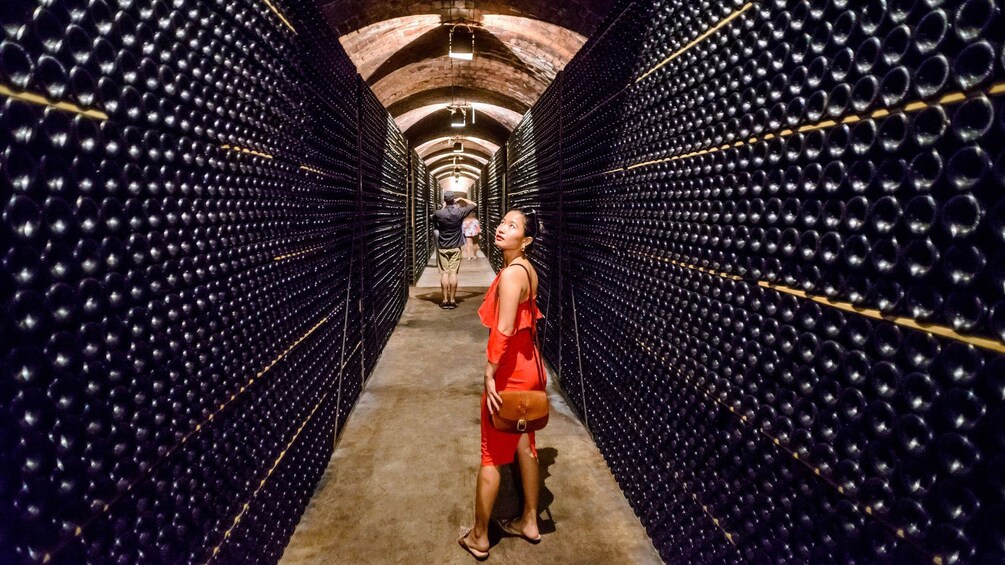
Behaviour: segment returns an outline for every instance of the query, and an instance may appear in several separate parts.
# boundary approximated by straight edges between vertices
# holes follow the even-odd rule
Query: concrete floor
[[[439,309],[439,289],[412,287],[407,307],[341,436],[328,467],[280,562],[286,564],[376,564],[393,563],[468,564],[475,561],[455,543],[461,527],[473,524],[473,494],[479,459],[479,406],[487,333],[475,315],[488,283],[479,288],[461,286],[458,309],[452,311]],[[543,481],[541,521],[543,541],[537,545],[495,533],[489,562],[532,564],[648,564],[661,562],[585,429],[574,416],[555,385],[551,383],[552,416],[548,427],[537,434]],[[516,516],[521,504],[508,468],[503,471],[503,484],[494,514],[501,517]],[[493,275],[485,259],[465,263],[461,280],[491,280]]]

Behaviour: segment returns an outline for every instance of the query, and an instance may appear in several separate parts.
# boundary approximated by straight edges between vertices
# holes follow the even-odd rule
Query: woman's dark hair
[[[516,209],[525,217],[525,235],[536,239],[541,234],[541,224],[536,210],[532,208],[526,208],[524,209]]]

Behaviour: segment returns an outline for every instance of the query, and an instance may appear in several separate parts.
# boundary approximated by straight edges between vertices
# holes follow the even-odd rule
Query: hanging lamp
[[[474,59],[474,34],[472,28],[466,24],[460,23],[452,26],[449,35],[448,53],[450,58],[469,61]]]
[[[450,124],[452,128],[464,128],[466,125],[466,118],[464,109],[460,107],[454,106],[451,109],[451,113]]]

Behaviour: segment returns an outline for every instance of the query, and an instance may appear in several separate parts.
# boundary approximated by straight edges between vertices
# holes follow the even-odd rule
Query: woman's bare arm
[[[527,278],[523,270],[519,268],[507,268],[502,274],[498,285],[497,316],[497,324],[496,329],[506,336],[511,336],[515,333],[517,311]]]
[[[495,330],[506,336],[512,336],[515,332],[517,311],[525,282],[526,276],[522,273],[522,269],[506,269],[500,276],[500,280],[497,290],[497,321]],[[497,412],[502,403],[495,386],[494,376],[498,366],[488,361],[485,370],[485,389],[489,411],[493,414]]]

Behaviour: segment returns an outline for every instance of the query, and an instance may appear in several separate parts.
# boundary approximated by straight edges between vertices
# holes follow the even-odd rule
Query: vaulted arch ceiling
[[[450,102],[452,97],[467,100],[474,100],[486,105],[505,109],[523,115],[530,107],[517,100],[502,93],[475,87],[460,86],[448,87],[425,90],[388,105],[388,110],[392,116],[398,116],[418,108],[439,103],[446,104]]]
[[[421,158],[425,161],[428,156],[443,150],[448,150],[452,151],[453,141],[458,138],[453,135],[445,135],[424,142],[419,144],[413,144],[413,147]],[[488,140],[468,135],[463,138],[463,148],[464,152],[471,151],[475,151],[488,156],[494,155],[501,146]]]
[[[447,163],[435,166],[430,170],[430,174],[437,176],[443,173],[447,173],[465,171],[476,174],[480,171],[480,167],[459,162],[455,164],[451,163]]]
[[[611,2],[592,0],[567,0],[548,2],[537,0],[488,0],[473,2],[469,0],[421,0],[417,1],[399,0],[321,0],[322,9],[329,24],[341,36],[376,23],[407,16],[432,15],[442,17],[445,21],[456,20],[476,21],[486,14],[498,14],[523,17],[556,24],[584,36],[589,36],[609,10]]]
[[[430,154],[426,155],[424,162],[430,167],[435,167],[441,162],[451,162],[453,157],[457,157],[471,163],[477,163],[478,167],[486,164],[491,156],[486,154],[481,153],[471,148],[466,148],[465,153],[455,153],[450,149],[443,150]]]
[[[448,119],[450,114],[448,110],[449,102],[445,102],[420,107],[401,114],[396,119],[396,123],[403,132],[407,132],[411,126],[420,120],[436,112],[441,112],[441,118]],[[505,126],[508,131],[512,131],[519,123],[522,118],[522,114],[511,110],[481,103],[473,103],[476,114],[476,123],[480,116],[487,115],[495,121]]]
[[[463,193],[468,194],[476,179],[463,176],[459,179],[456,179],[451,176],[447,176],[436,180],[442,191],[450,190]]]
[[[465,153],[483,164],[503,144],[524,114],[592,34],[609,11],[612,0],[563,0],[559,3],[536,0],[321,0],[327,23],[339,34],[341,43],[365,79],[428,166],[452,153],[452,141],[462,135],[465,141]],[[475,58],[470,62],[447,57],[449,32],[453,24],[462,22],[473,26],[475,38]],[[476,121],[461,129],[450,128],[448,105],[465,104],[475,107]]]
[[[446,168],[460,167],[475,171],[479,171],[484,164],[478,160],[466,155],[461,155],[454,159],[445,158],[430,162],[429,169],[430,173],[435,175],[443,169]]]
[[[453,178],[468,178],[474,180],[478,178],[478,171],[471,171],[463,169],[457,172],[447,171],[441,171],[432,176],[438,181]]]
[[[407,97],[429,89],[450,88],[452,84],[476,84],[484,88],[502,93],[528,107],[532,106],[553,77],[540,77],[526,72],[523,66],[508,62],[477,57],[475,61],[467,62],[454,60],[444,54],[434,58],[429,58],[396,70],[370,86],[385,106],[390,106]]]
[[[442,136],[444,132],[452,130],[456,134],[461,134],[459,130],[453,130],[448,124],[449,116],[443,112],[431,114],[416,123],[403,133],[414,145],[420,145],[428,141]],[[503,145],[509,136],[510,131],[503,125],[488,116],[483,116],[473,124],[469,123],[463,130],[463,136],[473,136],[490,141],[499,146]],[[444,128],[444,124],[448,125]]]

